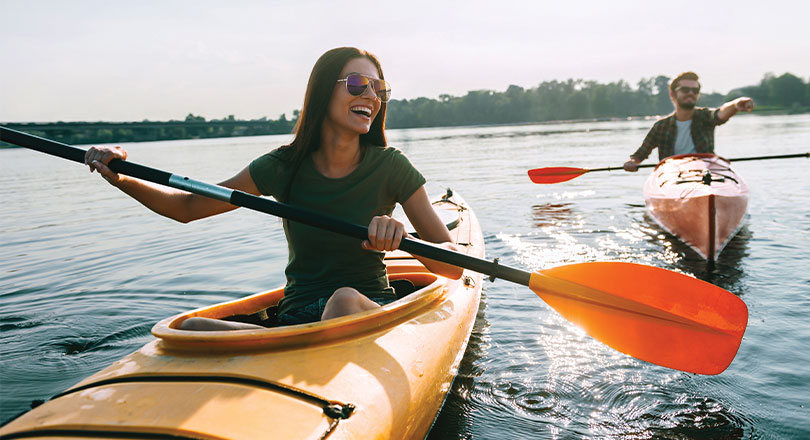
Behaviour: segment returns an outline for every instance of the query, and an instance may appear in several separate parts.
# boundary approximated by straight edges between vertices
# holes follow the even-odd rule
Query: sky
[[[407,0],[398,2],[370,1],[114,0],[0,0],[0,122],[127,121],[183,119],[190,113],[212,119],[234,115],[237,119],[276,118],[300,108],[311,68],[322,53],[337,46],[354,46],[370,51],[380,59],[386,79],[392,84],[393,99],[436,98],[441,94],[463,96],[467,91],[485,89],[503,91],[512,84],[527,88],[552,80],[583,79],[604,83],[623,80],[635,87],[640,79],[692,70],[700,75],[704,91],[725,93],[735,88],[759,83],[766,73],[789,73],[810,79],[810,38],[807,30],[810,2],[793,0],[676,2],[612,1]]]

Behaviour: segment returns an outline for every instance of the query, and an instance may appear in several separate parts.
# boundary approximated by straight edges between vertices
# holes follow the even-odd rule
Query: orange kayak
[[[180,322],[194,316],[259,322],[272,325],[275,304],[283,295],[282,288],[187,312],[161,321],[151,329],[155,339],[142,348],[0,428],[1,438],[165,438],[188,439],[356,439],[425,438],[453,382],[475,320],[481,295],[482,275],[466,270],[461,280],[451,280],[432,274],[410,255],[399,250],[385,255],[389,276],[401,299],[375,310],[311,324],[235,331],[179,331]],[[473,212],[459,196],[444,197],[433,205],[452,226],[451,236],[470,255],[483,258],[484,244],[480,226]]]
[[[739,229],[747,209],[749,193],[747,186],[738,174],[731,169],[728,160],[712,154],[690,154],[669,157],[660,162],[647,179],[643,190],[646,206],[653,219],[664,229],[688,245],[706,260],[713,261]]]

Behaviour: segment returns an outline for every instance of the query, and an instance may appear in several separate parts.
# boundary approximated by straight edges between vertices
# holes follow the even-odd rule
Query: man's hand
[[[624,163],[623,167],[624,167],[625,171],[631,172],[635,172],[638,170],[639,162],[634,159],[631,158],[631,159]]]
[[[754,108],[754,104],[752,99],[748,97],[740,97],[733,101],[735,108],[739,111],[752,112]]]
[[[754,105],[753,100],[748,97],[741,97],[725,103],[717,110],[717,118],[721,121],[726,121],[737,113],[741,111],[749,112],[753,111]]]

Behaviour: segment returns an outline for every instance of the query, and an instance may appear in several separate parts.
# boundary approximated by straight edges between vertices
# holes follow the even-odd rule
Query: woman
[[[286,271],[285,295],[279,304],[279,321],[281,325],[299,324],[338,317],[379,307],[396,299],[386,277],[383,252],[397,249],[403,237],[407,236],[402,223],[390,217],[395,203],[400,203],[420,237],[451,250],[457,250],[446,227],[433,210],[424,187],[425,180],[400,151],[387,146],[384,130],[386,106],[391,91],[377,59],[370,53],[353,48],[344,47],[331,50],[322,55],[313,67],[293,141],[256,159],[247,167],[220,185],[257,195],[270,195],[284,202],[368,226],[368,239],[358,246],[356,240],[294,222],[283,222],[290,254]],[[92,171],[96,170],[109,182],[157,213],[184,223],[233,210],[237,206],[201,196],[152,184],[112,172],[106,165],[114,158],[126,159],[128,153],[119,147],[93,147],[86,153],[85,162]],[[203,318],[191,318],[182,324],[185,329],[210,330],[257,328],[253,325]],[[418,257],[433,272],[454,279],[461,277],[462,268]]]

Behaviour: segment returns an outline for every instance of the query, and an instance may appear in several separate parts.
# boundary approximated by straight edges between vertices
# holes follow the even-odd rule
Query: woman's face
[[[329,124],[332,128],[342,131],[346,130],[359,135],[369,132],[372,122],[380,110],[381,103],[370,86],[359,96],[353,96],[348,92],[346,82],[336,82],[330,101],[329,108],[323,124]],[[338,78],[343,79],[350,73],[358,73],[371,78],[380,79],[376,67],[368,58],[355,58],[346,63]]]

